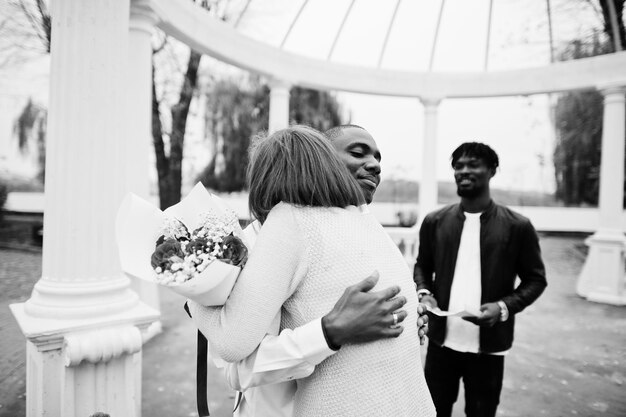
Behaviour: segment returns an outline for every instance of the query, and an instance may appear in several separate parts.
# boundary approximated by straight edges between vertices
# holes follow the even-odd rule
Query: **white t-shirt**
[[[480,311],[482,289],[481,278],[480,237],[480,213],[465,213],[465,221],[463,226],[451,290],[448,311],[462,310],[475,311]],[[447,331],[444,346],[459,352],[479,353],[479,326],[474,324],[459,317],[447,317]]]

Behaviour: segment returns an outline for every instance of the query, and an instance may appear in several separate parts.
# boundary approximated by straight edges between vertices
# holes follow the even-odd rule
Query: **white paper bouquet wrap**
[[[133,276],[163,285],[181,295],[206,306],[218,306],[224,304],[247,258],[247,251],[245,237],[239,225],[236,214],[218,197],[209,193],[199,182],[188,195],[177,204],[163,211],[132,193],[127,195],[119,208],[116,221],[116,234],[120,259],[123,271]]]

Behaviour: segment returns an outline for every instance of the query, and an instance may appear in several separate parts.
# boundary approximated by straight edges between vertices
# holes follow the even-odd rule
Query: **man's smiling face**
[[[495,173],[494,169],[489,168],[483,159],[468,155],[462,155],[453,165],[455,182],[457,186],[457,193],[460,197],[473,198],[480,196],[488,189],[490,180]]]
[[[343,128],[342,134],[331,141],[338,155],[360,186],[362,190],[367,203],[371,203],[374,194],[380,182],[380,174],[381,170],[380,165],[381,155],[376,143],[371,135],[363,129],[352,127]]]

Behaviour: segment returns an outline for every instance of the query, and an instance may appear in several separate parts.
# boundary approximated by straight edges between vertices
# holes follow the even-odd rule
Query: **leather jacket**
[[[492,327],[480,327],[480,351],[488,353],[499,352],[510,349],[513,341],[515,315],[536,300],[544,290],[547,284],[544,265],[541,256],[537,233],[527,218],[503,206],[497,205],[492,201],[480,217],[481,224],[480,237],[481,275],[481,304],[503,300],[509,310],[509,318],[504,322],[498,322]],[[459,203],[445,207],[427,215],[422,224],[420,231],[420,245],[414,272],[414,279],[417,289],[426,289],[432,292],[441,310],[448,310],[450,293],[465,216]],[[431,314],[429,318],[429,339],[440,345],[444,344],[446,329],[446,318],[435,316]],[[520,283],[516,287],[516,277],[520,278]]]

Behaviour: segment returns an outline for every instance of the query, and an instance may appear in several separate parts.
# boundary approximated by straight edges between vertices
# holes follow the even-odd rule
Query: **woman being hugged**
[[[331,309],[346,287],[358,283],[355,277],[366,276],[373,270],[380,271],[379,288],[395,285],[401,289],[400,295],[407,298],[405,329],[398,337],[360,344],[346,344],[335,354],[318,365],[312,375],[298,381],[294,414],[300,416],[435,416],[435,410],[425,382],[420,358],[417,319],[417,299],[410,271],[402,255],[379,223],[368,210],[359,187],[322,134],[306,126],[293,126],[259,140],[252,146],[248,168],[249,202],[251,213],[263,224],[247,263],[224,307],[210,308],[191,303],[192,314],[203,323],[201,329],[222,358],[231,362],[242,360],[253,352],[265,335],[273,320],[282,310],[281,328],[295,328],[322,316]]]

